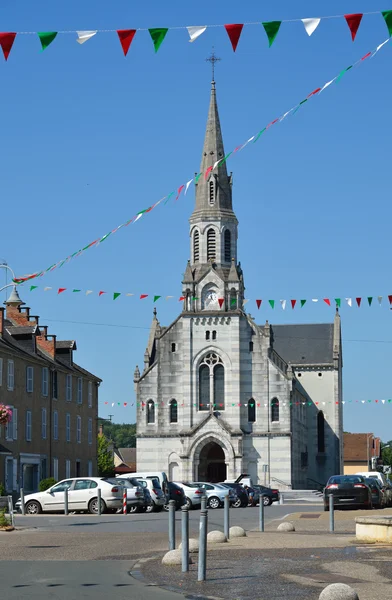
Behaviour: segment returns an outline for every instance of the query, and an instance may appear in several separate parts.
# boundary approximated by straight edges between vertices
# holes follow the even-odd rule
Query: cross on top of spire
[[[221,59],[216,56],[214,50],[214,46],[212,49],[212,52],[209,58],[206,59],[206,62],[210,62],[212,67],[212,83],[215,83],[215,63],[220,61]]]

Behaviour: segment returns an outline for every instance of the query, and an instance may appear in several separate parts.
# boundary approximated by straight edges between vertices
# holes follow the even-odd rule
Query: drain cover
[[[312,519],[316,519],[320,517],[321,515],[321,513],[304,513],[300,515],[300,518]]]

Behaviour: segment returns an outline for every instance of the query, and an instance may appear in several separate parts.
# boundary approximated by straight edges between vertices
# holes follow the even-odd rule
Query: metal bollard
[[[198,581],[205,581],[206,577],[206,569],[207,547],[207,540],[208,518],[208,509],[203,509],[200,513],[199,545],[198,568]]]
[[[330,494],[329,497],[329,505],[330,521],[329,519],[330,525],[330,532],[334,532],[334,503],[333,494]]]
[[[263,498],[260,494],[259,507],[259,528],[260,532],[264,532],[264,507]]]
[[[182,572],[189,572],[189,510],[187,504],[186,504],[181,507],[182,513]]]
[[[97,510],[98,517],[99,515],[100,517],[102,513],[101,500],[101,490],[99,487],[97,490],[98,512]]]
[[[203,494],[201,498],[201,510],[206,510],[207,508],[207,497],[205,493],[203,491]]]
[[[13,526],[15,525],[14,517],[13,502],[13,500],[12,495],[8,495],[8,509],[11,520],[12,527]]]
[[[229,496],[227,493],[224,498],[224,533],[226,537],[227,540],[229,540],[230,521],[229,512],[230,504],[229,500]]]
[[[21,511],[22,515],[25,515],[25,508],[24,493],[24,489],[22,488],[20,488],[21,507]]]
[[[282,505],[284,504],[284,497],[282,493],[280,495],[280,499],[279,504]]]
[[[169,550],[174,550],[175,548],[175,513],[176,505],[174,500],[169,500]]]
[[[123,514],[126,515],[127,515],[127,488],[124,488],[123,497]]]
[[[69,514],[68,507],[68,488],[64,490],[64,514],[67,515]]]

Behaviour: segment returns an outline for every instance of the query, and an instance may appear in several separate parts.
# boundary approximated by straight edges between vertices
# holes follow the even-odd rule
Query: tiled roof
[[[284,361],[293,365],[316,365],[333,364],[333,338],[334,324],[300,324],[298,325],[271,325],[271,340],[273,348],[284,360]]]
[[[76,349],[76,342],[72,340],[56,340],[56,349]]]
[[[129,466],[136,464],[136,448],[118,448],[118,452],[119,452],[124,463]]]
[[[39,329],[37,325],[33,325],[35,326],[8,326],[7,325],[6,330],[9,334],[13,336],[22,335],[33,335],[36,333],[40,334],[39,333]]]

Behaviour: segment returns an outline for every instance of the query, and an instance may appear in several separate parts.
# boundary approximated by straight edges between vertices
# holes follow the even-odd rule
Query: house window
[[[253,343],[251,340],[249,343],[249,352],[253,352]]]
[[[92,408],[93,404],[93,392],[92,383],[90,380],[88,383],[88,407],[91,408]]]
[[[71,476],[71,461],[68,459],[66,459],[65,464],[65,476],[66,478],[70,478]]]
[[[323,411],[319,411],[319,412],[317,416],[317,439],[318,453],[321,453],[325,452],[325,420]]]
[[[46,479],[47,477],[47,459],[45,458],[44,457],[41,461],[41,479]]]
[[[77,443],[81,443],[81,417],[79,416],[77,416],[76,421],[76,439]]]
[[[27,409],[26,414],[25,431],[25,435],[26,441],[30,442],[31,441],[32,427],[32,413],[29,409],[28,411]]]
[[[91,460],[89,460],[88,463],[88,476],[91,477],[93,476],[93,464]]]
[[[2,386],[3,374],[3,358],[0,358],[0,386]]]
[[[5,436],[7,441],[12,441],[17,440],[18,426],[18,412],[17,408],[11,407],[10,407],[12,411],[12,415],[10,420],[8,422],[5,427]]]
[[[57,458],[53,458],[53,477],[56,481],[57,482],[59,477],[58,476],[58,460]]]
[[[53,374],[52,389],[52,393],[53,399],[57,399],[58,397],[58,375],[57,371],[54,371]]]
[[[47,367],[43,367],[42,370],[42,395],[46,397],[48,396],[49,388],[49,371]]]
[[[252,422],[252,423],[256,421],[256,403],[254,399],[253,398],[249,400],[248,405],[248,422]]]
[[[193,235],[193,262],[197,262],[199,261],[200,253],[200,238],[199,231],[197,230],[196,229]]]
[[[211,404],[219,410],[223,410],[225,407],[224,384],[224,369],[221,358],[216,353],[210,353],[206,355],[199,368],[199,411],[209,411]]]
[[[212,340],[216,340],[217,336],[217,332],[215,331],[213,331],[212,334]]]
[[[219,364],[214,367],[213,373],[214,383],[214,396],[213,401],[215,406],[220,410],[224,409],[224,404],[225,400],[224,393],[224,368],[222,364]]]
[[[72,375],[68,374],[66,376],[66,401],[72,401]]]
[[[7,387],[8,391],[13,391],[14,389],[14,361],[12,360],[8,360],[7,363]]]
[[[205,335],[205,339],[208,340],[210,339],[210,331],[207,330]]]
[[[212,260],[212,261],[216,259],[216,234],[214,229],[210,228],[207,232],[207,261]]]
[[[155,404],[153,400],[149,400],[147,403],[147,424],[154,424],[155,422]]]
[[[279,422],[279,402],[277,398],[273,398],[272,402],[271,403],[271,421],[274,422]]]
[[[231,234],[230,230],[226,229],[224,235],[224,258],[225,262],[230,262],[232,257],[231,256]]]
[[[178,421],[178,405],[176,400],[174,398],[170,403],[170,423],[177,423]]]
[[[82,404],[82,400],[83,384],[83,380],[82,378],[78,378],[77,398],[77,402],[78,404]]]
[[[93,426],[93,422],[92,418],[89,418],[88,421],[88,442],[91,446],[93,439],[92,441]]]
[[[171,345],[171,352],[174,353],[176,352],[176,345],[177,344],[173,343]]]
[[[70,442],[71,440],[71,418],[70,413],[66,413],[66,442]]]
[[[53,438],[54,440],[58,440],[58,411],[54,411],[53,414]]]
[[[12,457],[6,457],[5,464],[5,482],[6,492],[11,492],[13,491],[14,475],[14,462]]]
[[[210,400],[210,370],[208,365],[202,364],[199,370],[199,411],[205,411],[209,410]]]
[[[31,393],[33,392],[33,379],[34,369],[32,366],[28,366],[26,369],[26,392]]]
[[[209,203],[210,205],[214,205],[215,201],[215,190],[214,181],[211,179],[209,183]]]
[[[47,410],[46,408],[42,408],[41,411],[41,435],[42,439],[46,439],[47,437]]]

